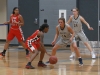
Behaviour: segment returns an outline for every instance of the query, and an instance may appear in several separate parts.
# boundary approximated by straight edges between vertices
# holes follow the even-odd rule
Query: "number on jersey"
[[[74,27],[78,27],[78,25],[76,24],[74,24]]]
[[[66,37],[66,35],[62,35],[62,37]]]

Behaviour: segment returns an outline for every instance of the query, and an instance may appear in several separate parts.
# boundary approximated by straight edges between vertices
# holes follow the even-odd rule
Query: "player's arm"
[[[53,41],[56,41],[59,35],[58,26],[56,26],[56,33]]]
[[[47,53],[43,43],[43,37],[44,39],[43,34],[43,32],[39,32],[40,38],[40,44],[42,49],[45,50],[46,54]]]
[[[3,24],[10,24],[10,21],[8,21]]]
[[[67,28],[68,30],[72,35],[70,39],[71,42],[73,38],[74,38],[75,34],[71,27],[69,25]]]
[[[22,16],[21,15],[19,16],[20,22],[18,24],[21,26],[25,25],[24,24],[24,20]]]
[[[68,22],[67,20],[67,24],[70,24],[72,21],[72,16],[70,16]]]
[[[41,34],[40,39],[43,44],[44,33],[42,31]]]
[[[50,56],[49,52],[48,54],[44,46],[43,41],[43,37],[40,36],[44,36],[43,35],[43,33],[39,32],[38,35],[38,37],[40,37],[40,41],[40,45],[43,51],[44,50],[48,56],[49,54]]]
[[[55,45],[55,43],[59,35],[58,26],[56,26],[56,32],[53,42],[50,44]]]
[[[52,55],[48,53],[45,48],[43,43],[40,41],[40,43],[42,50],[44,50],[47,55],[51,56]]]
[[[13,22],[15,23],[19,25],[19,26],[23,26],[24,25],[24,21],[22,16],[20,14],[19,18],[20,22]]]
[[[88,22],[86,22],[86,21],[81,15],[80,21],[81,19],[81,23],[82,22],[87,26],[89,30],[93,30],[92,26],[91,28]]]
[[[11,16],[13,15],[10,15],[10,20],[4,23],[5,24],[10,24]]]

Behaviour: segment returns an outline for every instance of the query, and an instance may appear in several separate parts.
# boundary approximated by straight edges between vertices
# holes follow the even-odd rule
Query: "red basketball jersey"
[[[29,36],[27,40],[31,41],[31,43],[40,42],[40,37],[37,36],[37,35],[39,31],[40,30],[36,30],[30,37]]]
[[[15,22],[20,22],[19,18],[20,14],[16,15],[12,14],[10,18],[10,20],[11,28],[16,29],[18,29],[20,26],[19,25],[14,23]]]

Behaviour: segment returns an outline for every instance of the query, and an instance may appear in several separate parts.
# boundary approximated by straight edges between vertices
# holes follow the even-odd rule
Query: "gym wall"
[[[39,3],[39,17],[40,21],[39,19],[39,25],[41,25],[42,24],[44,19],[47,19],[47,22],[49,25],[50,26],[49,31],[46,35],[45,33],[44,40],[44,44],[51,44],[52,40],[53,41],[55,33],[55,28],[57,25],[58,24],[59,12],[60,9],[65,9],[66,11],[66,20],[68,20],[70,14],[71,15],[72,14],[71,9],[75,7],[76,7],[76,0],[40,0]]]
[[[10,14],[11,15],[14,7],[18,7],[18,0],[7,0],[7,6],[6,4],[7,10],[7,22],[10,18]],[[16,44],[18,45],[18,42],[16,38],[15,38],[11,41],[10,45],[11,44],[17,45]],[[10,27],[10,26],[9,25],[9,27]]]
[[[25,38],[25,39],[29,36],[37,29],[38,29],[41,24],[43,24],[45,18],[46,20],[47,18],[47,23],[49,24],[50,28],[48,33],[46,34],[45,35],[44,40],[44,44],[51,44],[51,43],[53,40],[55,32],[55,28],[58,23],[59,13],[59,9],[63,9],[66,10],[66,20],[68,20],[69,16],[72,14],[71,9],[77,6],[79,8],[80,12],[80,13],[86,20],[94,29],[94,31],[89,31],[85,25],[83,25],[83,28],[87,37],[88,37],[91,42],[91,40],[93,41],[97,41],[98,39],[98,15],[97,13],[98,9],[97,5],[98,7],[98,0],[34,0],[36,1],[30,0],[2,0],[0,3],[0,10],[2,9],[2,11],[0,11],[0,16],[1,16],[0,23],[2,23],[8,20],[9,20],[10,15],[12,12],[13,7],[18,6],[20,10],[20,12],[24,19],[25,23],[26,24],[22,27]],[[0,35],[0,39],[6,39],[7,34],[7,30],[8,31],[6,26],[1,26],[0,29],[0,34],[3,34],[1,35]],[[15,37],[15,39],[10,43],[13,44],[18,44],[18,42]],[[35,24],[35,20],[37,19],[37,24]],[[87,6],[88,4],[88,8]]]
[[[7,13],[6,0],[0,0],[0,24],[3,24],[7,19]],[[7,26],[0,26],[0,40],[5,40],[7,35]]]
[[[79,8],[80,14],[80,15],[84,17],[86,21],[90,24],[90,26],[94,28],[94,30],[92,31],[88,30],[87,26],[84,24],[83,23],[83,28],[86,35],[90,41],[98,41],[98,16],[99,18],[98,13],[98,0],[77,0],[77,7]]]

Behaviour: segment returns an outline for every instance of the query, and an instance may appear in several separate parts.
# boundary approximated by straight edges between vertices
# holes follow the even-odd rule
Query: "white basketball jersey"
[[[72,19],[72,23],[74,32],[77,33],[82,31],[82,24],[80,19],[80,15],[75,19],[73,14]]]
[[[69,25],[67,24],[65,24],[65,28],[62,30],[60,27],[60,25],[58,25],[59,37],[60,35],[61,39],[68,39],[72,36],[71,35],[67,28]]]

